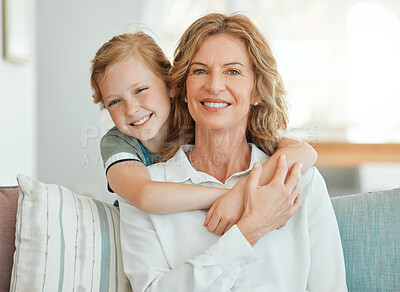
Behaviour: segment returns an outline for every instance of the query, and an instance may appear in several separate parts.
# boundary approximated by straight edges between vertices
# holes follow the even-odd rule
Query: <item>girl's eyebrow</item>
[[[110,95],[109,95],[103,98],[104,102],[108,101],[110,99],[114,98],[115,96],[116,95],[112,94]]]
[[[119,96],[117,95],[119,94],[115,94],[113,93],[111,94],[110,94],[103,98],[104,101],[107,101],[107,99],[111,99]],[[130,91],[131,90],[141,85],[141,82],[137,82],[133,83],[130,87]]]

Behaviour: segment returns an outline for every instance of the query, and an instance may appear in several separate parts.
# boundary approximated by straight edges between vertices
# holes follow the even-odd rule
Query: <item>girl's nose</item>
[[[138,101],[136,100],[131,100],[126,103],[126,115],[132,115],[139,111],[140,107],[140,105]]]

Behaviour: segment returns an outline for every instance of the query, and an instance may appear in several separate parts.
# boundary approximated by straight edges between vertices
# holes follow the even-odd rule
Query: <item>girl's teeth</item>
[[[206,102],[203,104],[209,107],[216,108],[226,107],[230,104],[226,103],[218,103],[210,102]]]
[[[145,117],[138,121],[138,122],[132,124],[135,126],[139,126],[146,122],[150,117],[152,115],[149,115]]]

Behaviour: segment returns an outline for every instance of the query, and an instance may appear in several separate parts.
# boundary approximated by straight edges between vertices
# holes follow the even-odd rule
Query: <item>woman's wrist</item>
[[[266,228],[266,226],[258,226],[251,222],[253,221],[249,218],[244,216],[238,221],[237,226],[243,235],[252,246],[254,246],[258,241],[260,239],[271,231]]]

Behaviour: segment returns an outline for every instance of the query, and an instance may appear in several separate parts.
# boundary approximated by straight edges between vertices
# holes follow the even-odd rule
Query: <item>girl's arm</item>
[[[201,186],[173,183],[152,181],[145,166],[141,163],[136,161],[128,161],[115,164],[108,169],[107,175],[108,181],[111,187],[117,194],[142,211],[150,213],[165,214],[191,210],[204,209],[214,206],[207,215],[206,223],[211,220],[212,210],[217,209],[216,217],[213,218],[212,222],[216,221],[221,222],[221,227],[227,221],[234,224],[239,220],[243,211],[242,203],[243,199],[242,195],[247,179],[245,178],[240,181],[234,189],[230,190]],[[275,154],[263,164],[262,182],[266,184],[271,180],[276,167],[279,155],[283,153],[286,154],[288,166],[289,167],[298,161],[303,163],[303,171],[312,166],[316,159],[316,153],[311,146],[303,142],[286,138],[278,145],[280,146]],[[232,205],[230,209],[225,207],[223,211],[216,207],[220,204],[213,203],[224,194],[231,194],[232,200],[225,205],[227,206]],[[216,224],[213,233],[218,224]]]
[[[141,162],[135,161],[125,161],[114,164],[108,169],[107,178],[110,185],[114,192],[142,211],[150,213],[163,214],[173,213],[191,210],[206,209],[210,208],[217,198],[227,192],[226,189],[166,182],[162,182],[152,181],[146,168]]]
[[[214,202],[207,214],[204,224],[210,232],[214,232],[218,235],[221,235],[231,228],[230,227],[237,223],[243,212],[243,200],[244,188],[249,177],[247,176],[238,182],[232,190],[219,198]],[[288,138],[282,138],[275,153],[262,165],[262,173],[260,181],[260,185],[266,185],[271,181],[276,170],[280,155],[284,154],[286,157],[288,169],[291,169],[296,162],[302,163],[302,173],[303,173],[313,166],[317,158],[317,152],[308,144],[301,141]]]

